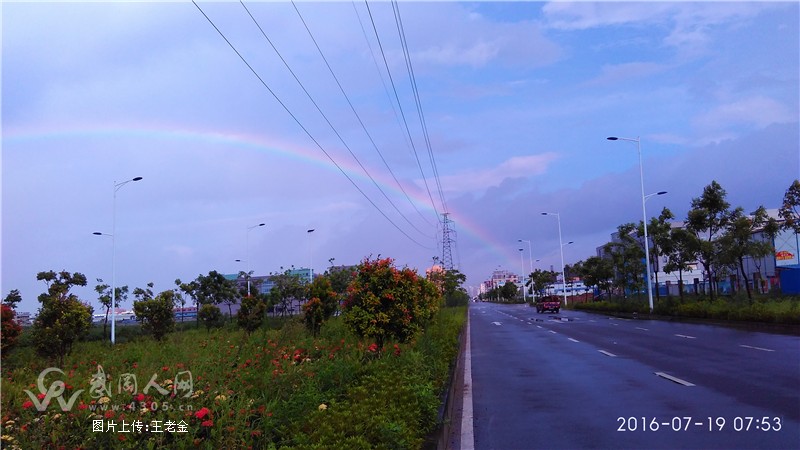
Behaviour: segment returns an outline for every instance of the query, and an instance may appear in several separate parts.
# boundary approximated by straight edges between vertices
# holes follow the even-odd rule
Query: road
[[[473,442],[476,449],[605,448],[800,449],[800,337],[745,331],[716,326],[652,320],[627,320],[580,312],[562,310],[560,315],[538,314],[529,306],[476,303],[470,309],[470,339],[469,352],[471,375],[464,402],[471,402],[472,420],[467,419],[458,427],[462,439],[451,446],[467,450]]]

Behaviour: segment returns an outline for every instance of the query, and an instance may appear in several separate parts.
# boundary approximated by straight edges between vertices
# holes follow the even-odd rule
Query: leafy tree
[[[283,317],[289,309],[291,302],[295,299],[302,297],[304,293],[304,282],[299,275],[293,274],[287,269],[284,273],[272,276],[271,278],[274,284],[269,295],[273,305],[279,305],[281,310],[281,316]]]
[[[0,356],[5,356],[16,344],[18,338],[22,331],[21,327],[16,319],[16,312],[10,305],[3,303],[0,307]]]
[[[18,303],[22,302],[22,298],[19,291],[13,288],[5,298],[2,303],[6,305],[10,308],[15,310]]]
[[[581,275],[585,284],[590,287],[596,287],[610,296],[610,290],[613,282],[614,270],[612,262],[610,260],[594,256],[586,259],[583,264],[582,268]]]
[[[185,303],[185,298],[188,297],[192,299],[194,306],[199,313],[199,306],[197,293],[198,285],[196,281],[192,281],[188,283],[183,283],[179,278],[174,281],[177,289],[180,293],[179,297],[182,307]],[[196,315],[196,323],[199,328],[199,314]]]
[[[500,289],[500,295],[504,300],[509,301],[513,300],[516,296],[518,291],[518,286],[511,281],[507,281]]]
[[[227,279],[221,274],[216,271],[210,271],[207,276],[199,275],[196,280],[196,286],[195,295],[201,305],[210,304],[217,305],[224,304],[228,304],[229,313],[229,317],[232,317],[232,313],[231,306],[237,302],[240,296],[239,295],[235,282]]]
[[[327,272],[326,275],[330,282],[332,290],[341,297],[344,297],[348,286],[355,276],[355,271],[352,267],[342,266],[335,267],[330,267]]]
[[[99,278],[95,280],[99,283],[95,286],[95,290],[98,294],[101,307],[105,308],[105,316],[103,326],[103,336],[105,336],[107,327],[109,313],[111,309],[112,298],[110,286],[106,284],[104,284],[102,279]],[[128,286],[124,286],[120,287],[116,287],[115,290],[116,294],[114,302],[115,303],[114,307],[119,308],[121,301],[127,300],[128,290]]]
[[[133,290],[133,294],[136,299],[140,301],[145,300],[149,300],[154,298],[154,293],[152,289],[154,286],[154,282],[148,282],[145,288],[140,288],[138,287]]]
[[[142,324],[143,330],[153,335],[156,340],[162,340],[166,334],[174,329],[175,321],[173,309],[175,300],[175,292],[172,290],[167,290],[160,293],[153,298],[134,301],[133,307],[135,316]]]
[[[312,332],[314,336],[317,336],[322,325],[325,321],[332,317],[338,308],[339,304],[337,295],[332,288],[329,278],[323,276],[315,279],[309,287],[308,302],[303,306],[304,314],[304,321],[307,328]]]
[[[654,274],[656,287],[658,285],[659,259],[665,246],[669,246],[670,232],[672,228],[671,223],[675,216],[668,208],[664,207],[657,218],[652,218],[648,224],[648,237],[652,242],[652,246],[650,246],[650,260],[653,265],[652,270]],[[641,220],[637,231],[637,235],[642,238],[644,237],[644,228]],[[660,298],[660,290],[656,288],[656,298],[658,301]]]
[[[453,269],[444,271],[442,278],[442,286],[443,294],[446,306],[461,306],[466,305],[469,301],[469,296],[463,286],[463,284],[466,280],[466,275],[455,269]]]
[[[250,296],[244,296],[241,301],[240,309],[237,313],[237,321],[240,327],[241,327],[249,334],[256,330],[262,325],[267,308],[266,303],[265,296],[259,295],[252,295]]]
[[[800,233],[800,180],[794,180],[792,184],[787,190],[784,196],[782,205],[779,211],[779,216],[784,220],[783,225],[784,228],[794,230],[795,233]]]
[[[409,340],[426,325],[438,308],[441,297],[435,285],[408,268],[396,269],[391,258],[371,260],[367,257],[358,267],[357,275],[348,289],[348,296],[344,303],[344,323],[359,336],[375,339],[379,349],[383,348],[384,342],[390,338],[405,342]]]
[[[527,286],[532,287],[533,291],[542,296],[547,286],[555,282],[557,275],[554,271],[544,271],[537,269],[528,276],[526,284]]]
[[[755,232],[763,228],[768,220],[768,215],[765,208],[761,205],[751,217],[745,215],[742,208],[735,209],[730,216],[724,233],[719,240],[720,253],[719,258],[721,264],[737,267],[743,278],[748,298],[752,304],[752,294],[747,274],[744,267],[744,258],[749,257],[756,259],[769,255],[773,252],[772,242],[755,240],[751,237]]]
[[[692,208],[688,213],[686,229],[695,237],[694,249],[710,282],[709,297],[713,302],[716,288],[716,279],[714,271],[718,246],[716,242],[719,238],[721,233],[727,226],[731,218],[730,204],[725,200],[727,193],[715,180],[710,185],[706,186],[701,196],[693,199],[691,204]]]
[[[684,297],[684,291],[683,272],[690,268],[690,263],[695,262],[695,236],[688,231],[682,228],[675,228],[670,231],[670,239],[666,241],[666,245],[662,245],[662,250],[668,258],[668,261],[664,268],[665,273],[672,273],[676,271],[679,273],[679,294],[682,301]]]
[[[610,254],[615,273],[613,286],[624,292],[627,287],[640,293],[644,281],[643,276],[645,271],[644,256],[644,251],[638,240],[633,237],[635,226],[633,223],[627,223],[618,226],[618,241],[608,243],[604,246]]]
[[[93,308],[87,304],[81,302],[75,294],[70,293],[70,289],[75,286],[87,286],[86,276],[77,272],[73,274],[66,271],[58,272],[48,271],[37,273],[37,280],[44,281],[47,287],[47,292],[39,295],[38,299],[41,305],[33,325],[33,338],[37,351],[42,355],[49,358],[54,358],[60,366],[63,362],[64,357],[70,353],[74,342],[86,335],[91,326]]]
[[[224,323],[224,318],[218,306],[208,303],[202,305],[198,313],[199,320],[201,319],[209,332],[212,327],[217,328],[222,327]]]

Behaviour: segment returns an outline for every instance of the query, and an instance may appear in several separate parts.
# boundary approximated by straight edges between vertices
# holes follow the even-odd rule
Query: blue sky
[[[112,233],[112,183],[143,176],[117,192],[116,283],[140,287],[153,280],[157,291],[171,289],[174,278],[188,280],[214,269],[227,274],[250,268],[260,275],[294,265],[324,270],[330,257],[338,264],[355,264],[368,255],[392,256],[400,264],[424,270],[439,253],[437,218],[421,175],[427,179],[437,211],[442,212],[390,2],[369,3],[414,145],[409,144],[365,3],[297,3],[297,7],[368,131],[367,137],[290,2],[244,3],[341,137],[328,127],[239,2],[199,4],[320,146],[343,168],[358,189],[339,171],[237,56],[192,3],[2,3],[2,295],[19,288],[24,298],[22,310],[35,311],[44,285],[34,279],[38,271],[63,270],[84,272],[91,285],[76,292],[96,306],[94,279],[111,279],[111,239],[91,235],[93,231]],[[712,179],[722,183],[733,206],[777,208],[790,182],[800,176],[798,6],[797,2],[670,3],[594,2],[399,2],[399,9],[441,186],[457,235],[456,259],[470,286],[479,284],[497,267],[520,271],[519,239],[531,240],[539,269],[559,265],[557,221],[540,215],[541,211],[560,212],[568,264],[592,256],[619,224],[641,220],[639,169],[635,143],[605,140],[612,135],[641,139],[646,192],[669,191],[647,202],[650,217],[666,206],[683,219],[692,201]],[[351,151],[375,181],[366,177]]]

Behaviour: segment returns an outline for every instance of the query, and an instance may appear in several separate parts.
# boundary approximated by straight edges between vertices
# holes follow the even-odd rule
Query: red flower
[[[143,393],[139,393],[135,398],[136,401],[139,402],[143,402],[145,398],[145,395]]]
[[[213,426],[213,421],[211,420],[207,420],[203,422],[200,424],[204,427],[209,427]]]
[[[109,410],[105,412],[104,417],[104,418],[109,419],[113,418],[115,416],[115,412],[113,410]]]
[[[378,349],[378,347],[376,343],[372,343],[368,348],[369,351],[372,352],[376,352]]]
[[[203,407],[195,413],[195,417],[199,419],[201,419],[207,416],[208,414],[210,417],[211,412],[208,408],[204,407]]]
[[[45,398],[46,394],[44,393],[39,393],[37,396],[38,399],[41,400]]]
[[[32,401],[28,400],[22,404],[23,409],[27,409],[33,406],[33,405]]]
[[[88,405],[84,404],[86,403],[81,402],[78,406],[79,410],[84,410],[88,408]]]

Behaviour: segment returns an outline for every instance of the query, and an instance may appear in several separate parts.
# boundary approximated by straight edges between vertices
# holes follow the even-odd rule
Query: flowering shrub
[[[373,260],[365,259],[359,266],[355,277],[347,289],[347,297],[344,303],[344,320],[346,325],[358,335],[375,340],[379,351],[383,349],[384,342],[390,339],[406,342],[422,329],[438,309],[441,299],[439,291],[434,284],[423,278],[418,276],[416,272],[408,268],[396,269],[391,258]]]
[[[16,341],[22,330],[20,325],[16,322],[16,315],[15,311],[5,304],[1,304],[0,343],[2,344],[1,353],[6,354],[15,345]]]
[[[318,335],[322,323],[330,318],[335,313],[338,306],[338,302],[337,297],[331,286],[331,284],[327,277],[321,277],[314,280],[309,289],[309,301],[303,306],[304,316],[304,321],[307,328],[311,331],[314,336]]]

